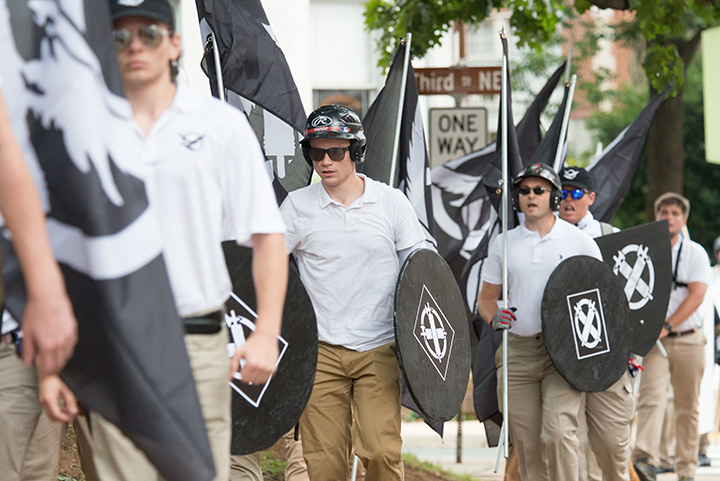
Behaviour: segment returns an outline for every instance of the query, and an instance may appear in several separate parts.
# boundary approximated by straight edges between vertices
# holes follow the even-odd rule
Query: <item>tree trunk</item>
[[[653,123],[648,134],[647,143],[648,160],[646,204],[646,212],[650,220],[654,220],[653,204],[657,197],[666,192],[671,191],[683,194],[683,169],[684,159],[683,136],[683,87],[675,97],[666,98],[656,112]],[[672,42],[677,48],[678,53],[683,63],[683,76],[685,76],[688,67],[700,43],[701,32],[699,29],[689,40],[685,41],[678,39]],[[659,93],[650,85],[650,98]]]
[[[683,91],[681,90],[676,97],[666,98],[657,110],[653,123],[648,134],[647,144],[648,160],[647,180],[648,190],[646,196],[646,212],[650,220],[654,219],[653,202],[662,194],[668,191],[683,193],[683,165],[684,161],[683,142]]]

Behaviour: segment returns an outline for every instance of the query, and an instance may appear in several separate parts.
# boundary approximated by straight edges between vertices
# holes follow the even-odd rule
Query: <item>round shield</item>
[[[467,388],[470,369],[470,348],[468,322],[462,296],[451,270],[442,257],[429,249],[421,249],[412,253],[407,259],[401,269],[396,288],[395,299],[395,336],[400,366],[409,391],[423,416],[430,421],[441,422],[450,420],[458,413]]]
[[[547,351],[558,372],[577,390],[587,392],[604,391],[617,381],[628,368],[632,335],[632,325],[628,305],[620,282],[607,265],[597,259],[587,256],[573,256],[560,263],[549,277],[542,300],[542,329]]]
[[[602,253],[604,262],[609,265],[624,287],[624,293],[627,298],[633,325],[632,352],[641,356],[646,355],[655,345],[665,321],[672,285],[671,249],[667,219],[631,228],[595,239]]]
[[[296,271],[290,267],[281,331],[278,341],[280,355],[277,370],[268,382],[262,385],[249,385],[236,379],[231,382],[232,392],[232,428],[231,453],[236,455],[252,453],[269,448],[283,435],[295,426],[311,394],[316,370],[318,347],[316,320],[310,299]],[[233,242],[224,242],[223,247],[233,286],[233,292],[226,305],[226,322],[232,337],[228,346],[229,356],[236,346],[242,344],[254,329],[256,298],[252,277],[252,249],[238,246]]]

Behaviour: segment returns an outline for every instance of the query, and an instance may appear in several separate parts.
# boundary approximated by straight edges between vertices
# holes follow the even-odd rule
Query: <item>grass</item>
[[[452,481],[478,481],[478,479],[472,476],[465,474],[461,474],[455,473],[445,470],[439,465],[426,461],[422,461],[414,455],[409,453],[403,453],[403,461],[406,466],[411,466],[416,469],[427,471],[440,475]]]

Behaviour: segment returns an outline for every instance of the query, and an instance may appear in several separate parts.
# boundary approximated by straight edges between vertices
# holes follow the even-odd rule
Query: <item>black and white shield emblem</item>
[[[280,356],[275,374],[264,385],[250,385],[237,378],[233,380],[231,453],[239,455],[251,453],[267,449],[296,424],[309,398],[313,385],[316,368],[318,347],[316,320],[310,299],[297,273],[290,268],[281,332],[278,342]],[[228,355],[233,355],[236,345],[241,345],[254,332],[256,316],[255,310],[257,303],[252,277],[252,250],[229,241],[222,244],[234,291],[226,304],[226,322],[232,335],[232,341],[228,345]]]
[[[588,256],[574,256],[562,261],[551,274],[544,291],[541,310],[543,335],[548,354],[557,370],[575,389],[585,392],[595,392],[604,391],[615,383],[628,368],[632,330],[629,308],[624,296],[621,282],[602,261]]]
[[[410,395],[427,421],[442,422],[449,420],[457,414],[465,394],[470,373],[470,349],[468,320],[461,293],[450,268],[441,256],[431,250],[421,249],[412,253],[402,266],[395,291],[395,338],[399,363]]]
[[[425,352],[440,376],[445,381],[449,364],[455,332],[452,326],[425,285],[423,287],[415,323],[414,336]]]
[[[667,221],[659,221],[632,228],[595,239],[602,253],[604,262],[611,268],[614,275],[620,280],[630,310],[633,333],[631,348],[633,353],[643,356],[654,346],[664,322],[670,295],[672,274],[670,241]]]
[[[568,307],[572,324],[575,342],[575,348],[578,360],[609,352],[610,348],[603,312],[600,292],[597,288],[587,291],[567,296]]]

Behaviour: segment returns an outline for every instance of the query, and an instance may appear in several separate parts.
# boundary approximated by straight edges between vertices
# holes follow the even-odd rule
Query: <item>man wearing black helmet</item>
[[[542,333],[541,314],[541,301],[546,284],[555,267],[566,258],[577,255],[588,255],[601,260],[599,248],[589,236],[554,215],[561,201],[561,184],[553,169],[543,164],[531,164],[520,172],[513,182],[513,206],[525,216],[520,225],[508,232],[508,305],[513,306],[506,309],[498,308],[498,300],[502,291],[503,233],[492,242],[482,269],[482,284],[478,299],[479,313],[495,330],[508,329],[508,412],[504,413],[509,425],[509,433],[518,455],[522,480],[578,480],[578,455],[577,418],[581,396],[555,369],[547,353]],[[502,349],[495,354],[498,377],[498,398],[502,400]]]
[[[367,470],[365,480],[403,480],[403,466],[401,457],[399,369],[395,353],[393,325],[393,294],[401,262],[412,250],[423,246],[423,231],[407,198],[399,191],[356,172],[356,165],[363,160],[365,137],[359,118],[353,111],[337,104],[319,107],[309,116],[303,143],[303,154],[322,181],[290,193],[280,209],[287,228],[286,245],[298,261],[300,275],[312,301],[317,318],[319,342],[318,365],[313,392],[299,423],[305,456],[311,481],[334,481],[347,479],[352,417],[355,422],[355,452]]]

